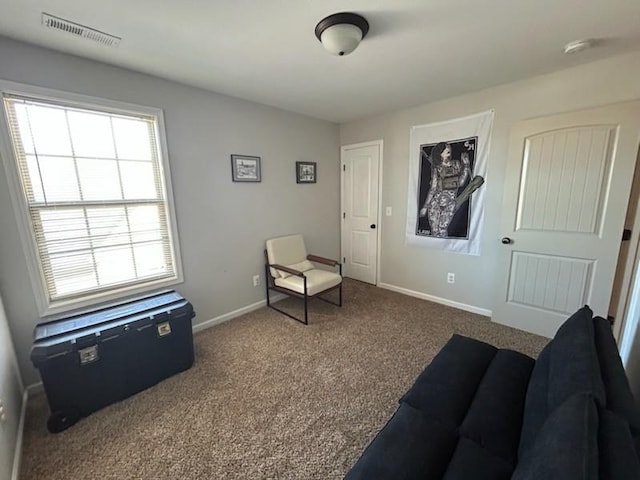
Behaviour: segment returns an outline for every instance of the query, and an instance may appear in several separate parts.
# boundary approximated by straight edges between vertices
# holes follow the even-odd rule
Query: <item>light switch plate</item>
[[[392,208],[391,206],[387,206],[385,212],[386,216],[391,216],[392,214]]]

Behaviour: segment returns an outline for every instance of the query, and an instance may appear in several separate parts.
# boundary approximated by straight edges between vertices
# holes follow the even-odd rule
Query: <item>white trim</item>
[[[627,301],[621,326],[620,335],[618,339],[619,351],[623,365],[626,368],[631,355],[631,351],[635,340],[639,323],[638,316],[640,313],[640,269],[637,262],[630,280],[631,284],[627,294]],[[638,261],[638,256],[633,260]]]
[[[383,209],[382,198],[383,176],[383,138],[375,142],[379,143],[379,154],[378,177],[378,216],[377,223],[378,227],[377,238],[377,253],[376,276],[376,285],[381,282],[381,263],[382,227]]]
[[[9,190],[25,255],[29,276],[38,310],[41,317],[64,312],[102,302],[111,301],[135,294],[184,282],[184,280],[170,170],[164,118],[162,109],[78,94],[8,81],[0,79],[0,156],[2,156]],[[9,131],[2,93],[33,97],[47,101],[62,102],[67,105],[98,109],[105,112],[135,115],[148,115],[156,118],[156,139],[162,173],[163,186],[172,246],[172,255],[175,266],[175,276],[127,286],[116,287],[105,292],[91,292],[74,299],[49,302],[38,256],[38,250],[31,223],[26,200],[23,193]]]
[[[137,284],[110,289],[106,292],[99,292],[83,295],[79,300],[69,301],[64,300],[52,302],[47,310],[39,313],[43,317],[47,317],[47,322],[70,315],[68,312],[73,311],[73,315],[79,313],[84,309],[89,311],[97,308],[104,303],[110,303],[127,299],[132,296],[144,294],[150,294],[155,291],[183,283],[183,278],[170,277],[169,279],[159,279],[147,282],[143,284]]]
[[[620,297],[614,313],[615,318],[613,332],[618,343],[621,357],[625,368],[630,356],[632,346],[638,326],[638,308],[640,301],[640,292],[638,283],[640,274],[639,266],[640,256],[640,235],[638,231],[640,226],[640,209],[637,204],[631,228],[632,233],[629,242],[629,247],[625,264],[623,277],[621,281]],[[632,195],[636,192],[636,183],[640,178],[635,171],[629,199],[629,206],[633,201]]]
[[[219,316],[193,325],[193,333],[197,333],[245,314],[259,309],[266,306],[266,299],[265,299]],[[285,295],[279,294],[270,298],[271,303],[277,302],[288,297]]]
[[[377,228],[376,271],[376,280],[375,285],[379,285],[381,276],[381,255],[382,233],[382,197],[383,175],[383,159],[384,143],[383,139],[369,141],[341,146],[340,165],[340,236],[341,244],[340,258],[344,258],[344,251],[343,222],[342,214],[344,211],[344,155],[347,150],[372,146],[377,146],[379,154],[378,171],[378,208],[376,224]]]
[[[22,455],[23,442],[25,418],[26,418],[26,410],[29,396],[29,392],[26,388],[23,392],[23,397],[21,410],[17,433],[13,464],[11,480],[18,480],[19,478]]]
[[[44,393],[44,389],[43,382],[41,381],[28,385],[25,389],[25,390],[28,394],[29,397],[42,393]]]
[[[53,89],[22,83],[0,79],[0,90],[6,93],[21,96],[33,96],[43,100],[53,101],[58,102],[62,101],[67,104],[85,108],[90,107],[99,108],[110,113],[124,113],[134,115],[144,114],[154,116],[161,110],[160,108],[136,104],[86,95],[78,94],[66,91]]]
[[[492,317],[492,311],[487,309],[482,308],[443,298],[420,292],[389,284],[379,282],[378,287],[399,293],[425,300],[455,308],[487,317]]]
[[[339,262],[343,267],[341,272],[344,278],[346,267],[346,265],[343,265],[344,254],[345,250],[344,241],[344,216],[345,212],[344,205],[344,180],[345,166],[344,159],[345,147],[341,145],[340,156],[340,207],[339,215],[340,235],[340,251]]]

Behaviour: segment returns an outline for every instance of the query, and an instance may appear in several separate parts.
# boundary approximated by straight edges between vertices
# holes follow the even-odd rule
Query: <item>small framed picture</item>
[[[232,180],[235,182],[261,182],[261,158],[256,156],[237,155],[231,154]]]
[[[296,162],[296,183],[316,183],[316,162]]]

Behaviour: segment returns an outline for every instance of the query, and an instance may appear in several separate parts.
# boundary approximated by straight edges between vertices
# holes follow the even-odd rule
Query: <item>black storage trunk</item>
[[[194,362],[192,328],[193,306],[175,291],[165,291],[125,303],[37,325],[35,329],[31,360],[41,374],[51,413],[48,423],[49,431],[56,432],[64,430],[81,418],[105,406],[123,399],[151,386],[172,375],[190,368]]]

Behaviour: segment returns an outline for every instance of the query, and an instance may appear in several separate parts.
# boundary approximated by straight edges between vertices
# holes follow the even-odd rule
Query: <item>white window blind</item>
[[[4,94],[4,101],[19,174],[35,241],[43,280],[49,302],[71,298],[177,277],[176,262],[157,136],[158,126],[156,116],[141,114],[124,114],[15,95]]]

